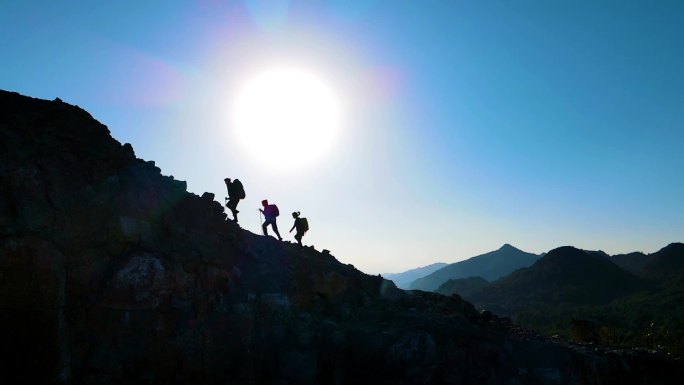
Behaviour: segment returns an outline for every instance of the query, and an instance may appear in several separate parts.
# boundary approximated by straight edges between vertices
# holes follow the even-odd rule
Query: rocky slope
[[[0,342],[0,377],[4,383],[133,384],[442,384],[674,384],[684,375],[681,364],[653,354],[598,351],[570,347],[537,338],[494,316],[479,313],[460,297],[398,290],[386,279],[367,275],[337,261],[332,255],[252,234],[227,221],[220,204],[209,193],[201,197],[187,193],[185,183],[162,175],[154,163],[137,159],[131,146],[114,141],[106,128],[81,109],[62,102],[39,100],[0,90]]]

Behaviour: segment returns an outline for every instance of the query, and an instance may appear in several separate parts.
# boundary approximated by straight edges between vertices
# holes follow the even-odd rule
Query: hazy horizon
[[[396,273],[439,262],[451,263],[495,250],[507,243],[535,255],[564,245],[616,254],[637,251],[653,253],[684,235],[684,151],[684,44],[684,3],[669,1],[650,3],[599,2],[552,3],[537,1],[438,2],[340,1],[309,2],[278,0],[95,3],[76,1],[62,3],[30,1],[0,3],[0,89],[79,105],[108,127],[116,140],[132,143],[138,157],[154,161],[164,174],[186,181],[192,193],[213,192],[223,204],[225,177],[240,178],[248,196],[238,207],[241,227],[260,234],[259,202],[266,198],[280,206],[279,228],[286,239],[292,241],[290,212],[299,210],[312,226],[303,243],[328,250],[341,261],[372,274]],[[301,151],[296,147],[247,147],[237,134],[234,107],[247,80],[273,68],[287,66],[321,79],[335,100],[336,127],[331,144],[308,147],[317,157],[284,167]],[[265,152],[283,151],[268,163]]]

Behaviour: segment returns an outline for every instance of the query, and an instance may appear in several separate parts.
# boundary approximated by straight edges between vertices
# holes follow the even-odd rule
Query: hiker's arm
[[[288,231],[291,232],[295,229],[296,225],[297,224],[293,224],[292,228]]]

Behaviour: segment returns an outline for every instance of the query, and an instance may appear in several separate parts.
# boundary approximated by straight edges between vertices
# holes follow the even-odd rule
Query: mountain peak
[[[505,244],[501,246],[499,250],[505,251],[516,250],[520,250],[508,243],[505,243]]]
[[[520,268],[532,265],[540,256],[522,251],[509,244],[504,244],[501,248],[451,264],[426,276],[413,281],[410,286],[411,289],[416,290],[435,291],[444,283],[450,279],[467,278],[477,276],[481,277],[489,281],[493,281],[514,271]]]

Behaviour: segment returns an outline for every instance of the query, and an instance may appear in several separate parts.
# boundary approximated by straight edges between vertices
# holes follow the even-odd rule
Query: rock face
[[[154,163],[137,159],[130,144],[122,145],[110,137],[108,130],[83,110],[58,101],[43,101],[0,90],[0,346],[0,377],[4,383],[135,384],[442,384],[660,384],[678,382],[682,374],[681,364],[656,355],[590,352],[534,338],[490,314],[481,314],[459,297],[400,290],[382,277],[366,275],[337,261],[332,255],[252,234],[227,221],[221,205],[209,195],[201,197],[187,192],[185,183],[162,175]]]

